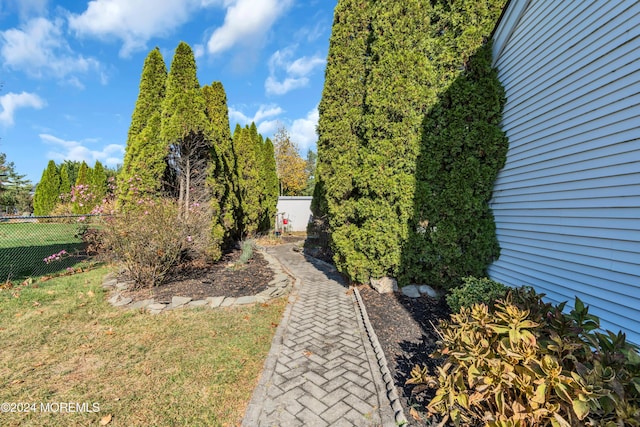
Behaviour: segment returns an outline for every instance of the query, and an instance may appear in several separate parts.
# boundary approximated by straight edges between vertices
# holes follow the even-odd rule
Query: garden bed
[[[418,298],[410,298],[400,294],[380,294],[367,286],[360,289],[360,293],[372,325],[385,355],[389,370],[393,378],[406,416],[411,426],[426,426],[431,425],[426,418],[425,407],[431,397],[427,391],[414,397],[411,396],[412,385],[405,385],[406,380],[410,378],[410,371],[416,364],[433,367],[436,363],[429,356],[435,349],[438,338],[433,325],[438,325],[439,319],[448,318],[450,311],[444,298],[437,300],[424,295]]]

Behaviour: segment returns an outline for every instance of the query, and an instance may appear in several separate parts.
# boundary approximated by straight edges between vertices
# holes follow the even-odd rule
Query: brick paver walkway
[[[267,248],[297,280],[288,305],[275,337],[258,386],[255,391],[243,421],[245,427],[270,426],[396,426],[395,419],[378,364],[363,324],[355,299],[340,277],[325,264],[308,261],[302,254],[292,251],[292,244]]]

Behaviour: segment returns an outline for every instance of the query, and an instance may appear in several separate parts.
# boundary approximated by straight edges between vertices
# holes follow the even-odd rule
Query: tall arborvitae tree
[[[92,171],[90,184],[91,186],[91,190],[94,196],[95,200],[94,206],[100,203],[105,197],[107,193],[107,175],[106,171],[104,167],[100,161],[96,161]]]
[[[69,175],[69,171],[67,163],[62,163],[59,168],[60,180],[60,185],[59,190],[61,195],[68,195],[71,190],[71,181]]]
[[[94,199],[91,195],[92,193],[92,180],[93,170],[83,161],[80,166],[75,184],[73,190],[74,199],[72,208],[74,214],[87,214],[93,209]]]
[[[410,259],[408,241],[415,217],[421,215],[414,204],[418,156],[424,148],[422,138],[425,115],[439,102],[438,96],[444,93],[465,69],[465,65],[489,35],[498,18],[505,0],[491,0],[487,2],[404,0],[390,4],[357,0],[341,0],[336,7],[322,100],[319,107],[318,178],[322,185],[317,194],[326,196],[326,203],[317,200],[313,206],[328,209],[335,260],[338,267],[354,281],[363,282],[382,276],[400,276],[405,281],[414,279],[403,271],[403,262]],[[443,127],[447,122],[437,122]]]
[[[420,149],[421,123],[428,107],[434,103],[436,91],[432,84],[433,70],[427,54],[430,41],[425,35],[429,32],[428,4],[420,0],[403,0],[400,4],[373,3],[370,10],[371,18],[369,45],[369,61],[365,81],[365,98],[363,116],[363,140],[359,149],[361,160],[357,173],[353,174],[356,195],[353,214],[346,220],[359,226],[357,230],[348,229],[347,234],[338,233],[344,246],[341,253],[352,259],[347,274],[358,282],[367,282],[370,277],[397,276],[402,258],[402,249],[408,235],[408,223],[413,214],[413,191],[415,187],[415,162]]]
[[[37,216],[42,216],[49,215],[59,201],[60,191],[60,176],[54,160],[49,160],[47,167],[43,172],[41,179],[36,188],[33,201],[34,213]]]
[[[145,60],[140,81],[138,98],[132,116],[127,142],[123,167],[119,174],[118,186],[120,190],[119,203],[135,202],[135,198],[141,197],[148,193],[154,193],[163,189],[163,180],[165,175],[168,146],[160,139],[161,125],[162,104],[165,96],[167,73],[166,66],[159,49],[155,48],[150,52]]]
[[[238,179],[239,189],[238,194],[240,202],[240,237],[253,236],[258,232],[260,225],[262,210],[260,202],[262,186],[261,177],[261,164],[262,156],[260,150],[259,142],[256,138],[258,135],[253,123],[252,128],[248,126],[244,128],[237,125],[234,132],[233,139],[235,154],[237,161]]]
[[[166,94],[162,106],[161,135],[162,139],[169,147],[169,166],[173,169],[177,182],[174,187],[177,194],[183,216],[188,216],[190,206],[194,203],[204,203],[208,198],[206,183],[212,158],[212,147],[209,139],[211,123],[206,114],[204,98],[197,78],[195,58],[192,50],[188,44],[181,42],[176,49],[167,79]]]
[[[354,250],[351,238],[359,232],[361,224],[353,219],[357,217],[356,205],[358,197],[354,176],[361,168],[360,153],[363,119],[363,105],[365,97],[365,81],[367,77],[367,61],[369,57],[368,40],[370,36],[369,0],[340,0],[336,6],[327,62],[324,87],[319,107],[318,140],[318,162],[317,169],[318,181],[322,183],[317,189],[314,202],[315,214],[321,216],[326,213],[329,217],[332,245],[335,252],[334,259],[338,268],[355,279],[355,268],[350,266],[367,265],[365,254]]]
[[[239,206],[237,194],[238,188],[238,179],[235,156],[233,149],[233,141],[231,137],[230,129],[226,94],[223,85],[219,82],[214,82],[209,86],[203,86],[202,93],[205,101],[206,113],[211,125],[209,138],[213,147],[214,158],[211,164],[209,172],[208,183],[211,193],[211,204],[213,215],[212,234],[213,240],[220,240],[227,244],[237,237],[237,226],[236,216]]]
[[[274,145],[271,140],[267,138],[264,143],[262,149],[263,156],[261,172],[263,174],[261,179],[263,184],[262,197],[262,216],[261,231],[267,231],[273,227],[275,223],[275,216],[277,212],[277,207],[279,192],[279,185],[277,172]]]

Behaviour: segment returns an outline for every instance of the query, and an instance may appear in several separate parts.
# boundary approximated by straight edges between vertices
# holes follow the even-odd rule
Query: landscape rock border
[[[199,300],[194,300],[190,297],[178,296],[173,296],[171,303],[158,303],[151,299],[136,301],[122,293],[130,288],[133,282],[119,279],[116,273],[109,273],[103,278],[102,287],[111,293],[107,301],[114,307],[135,310],[143,310],[151,314],[157,314],[177,309],[203,307],[212,308],[223,308],[235,306],[244,306],[259,303],[264,303],[272,299],[278,298],[287,294],[291,291],[293,285],[291,276],[286,273],[277,259],[258,247],[259,252],[267,262],[274,273],[274,277],[269,283],[268,288],[255,295],[236,297],[217,296]]]

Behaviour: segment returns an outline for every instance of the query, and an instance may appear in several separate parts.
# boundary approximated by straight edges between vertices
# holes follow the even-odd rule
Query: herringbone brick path
[[[309,262],[302,254],[294,252],[290,244],[268,249],[298,281],[281,325],[276,336],[259,385],[256,389],[244,419],[243,426],[279,426],[366,426],[395,425],[393,414],[370,344],[365,334],[353,297],[339,276],[322,264]]]

